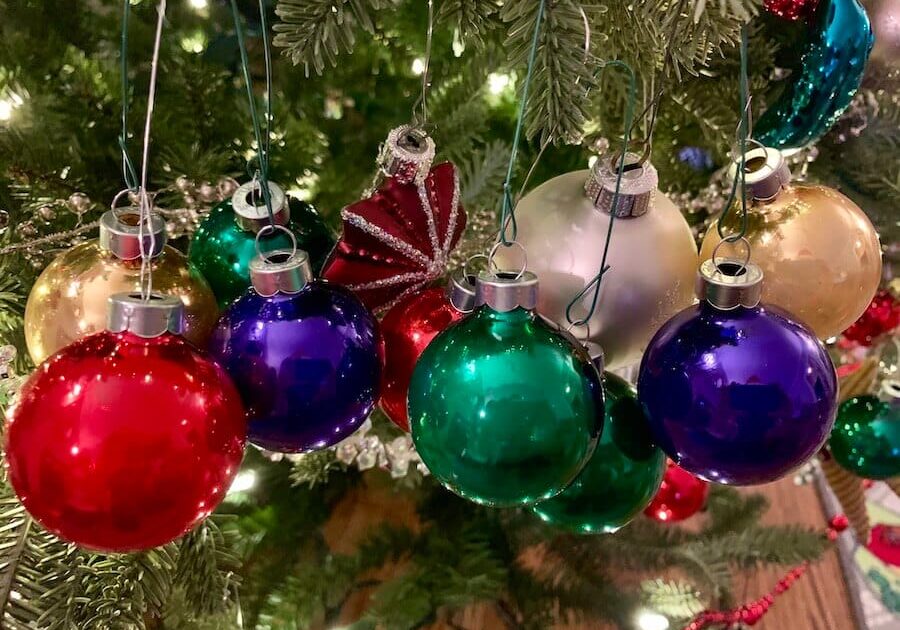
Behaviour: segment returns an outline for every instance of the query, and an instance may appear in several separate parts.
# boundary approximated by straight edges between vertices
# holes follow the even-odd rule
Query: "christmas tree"
[[[439,274],[486,250],[524,192],[618,150],[628,135],[635,153],[647,149],[662,191],[675,203],[699,241],[723,210],[731,210],[729,166],[750,135],[785,149],[794,178],[837,188],[863,208],[879,233],[888,272],[900,239],[895,209],[900,201],[900,92],[897,41],[878,41],[870,57],[865,34],[858,36],[865,72],[847,104],[832,94],[819,109],[801,111],[803,141],[788,138],[778,125],[796,122],[797,82],[855,81],[814,73],[816,46],[831,4],[844,16],[858,0],[767,2],[756,0],[641,0],[592,3],[567,0],[268,0],[260,6],[245,0],[169,0],[160,42],[147,183],[171,246],[186,254],[204,219],[244,181],[276,181],[309,221],[300,237],[319,268],[342,225],[341,209],[371,194],[380,150],[390,130],[414,121],[432,138],[438,162],[453,161],[468,225]],[[369,602],[351,628],[460,627],[457,614],[472,603],[486,604],[508,628],[545,628],[570,618],[631,628],[638,611],[649,610],[681,628],[703,610],[734,607],[733,570],[766,564],[793,565],[817,559],[829,544],[821,531],[797,526],[763,526],[764,497],[713,485],[700,524],[689,529],[641,516],[613,534],[576,534],[544,522],[528,509],[499,509],[467,501],[449,492],[429,474],[406,434],[377,409],[354,434],[334,447],[288,455],[248,448],[236,479],[218,509],[183,538],[141,553],[96,553],[51,534],[26,511],[6,477],[0,485],[0,626],[14,629],[335,628],[348,603],[365,594]],[[160,6],[152,0],[0,0],[0,337],[4,378],[0,387],[4,409],[36,367],[26,343],[26,303],[41,272],[61,253],[96,237],[101,216],[121,191],[139,207],[142,141]],[[373,525],[359,541],[340,546],[341,505],[367,495],[397,507],[397,518]],[[271,99],[266,99],[267,47],[271,42]],[[541,566],[526,566],[520,558],[539,549]],[[726,228],[738,229],[739,201]],[[863,3],[872,11],[891,0]],[[255,135],[254,115],[266,138]]]

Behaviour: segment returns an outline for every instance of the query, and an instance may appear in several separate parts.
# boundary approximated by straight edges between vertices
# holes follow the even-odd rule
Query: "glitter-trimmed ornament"
[[[28,512],[48,531],[86,548],[110,552],[147,550],[170,542],[189,531],[213,511],[225,496],[242,460],[246,426],[240,395],[223,370],[178,334],[182,326],[183,304],[175,297],[154,294],[147,302],[133,294],[116,294],[110,300],[109,329],[74,342],[43,363],[25,383],[9,413],[6,431],[6,456],[11,484]]]
[[[605,365],[611,370],[638,362],[646,344],[662,323],[694,301],[693,285],[697,264],[697,248],[689,226],[681,213],[667,196],[658,190],[658,171],[648,162],[624,172],[618,201],[613,208],[618,162],[615,156],[606,155],[599,158],[591,171],[582,170],[555,177],[527,194],[516,206],[517,240],[528,253],[528,268],[542,279],[538,311],[581,340],[598,344],[603,349]],[[573,321],[581,319],[594,309],[585,326],[570,327],[567,312],[570,303],[592,280],[600,268],[605,242],[614,214],[615,222],[606,262],[610,269],[602,279],[603,288],[593,309],[593,292],[588,292],[570,310]],[[500,248],[495,258],[501,267],[518,268],[523,261],[515,248]],[[638,162],[638,156],[629,153],[626,159],[632,166]]]
[[[269,451],[297,453],[321,449],[337,443],[350,435],[365,421],[378,400],[383,360],[382,342],[376,319],[355,295],[342,286],[314,279],[307,253],[302,251],[276,250],[250,262],[252,287],[223,313],[210,342],[210,353],[232,377],[245,403],[248,421],[248,440]]]
[[[759,303],[764,275],[757,265],[733,259],[717,259],[718,266],[708,259],[700,267],[697,286],[700,305],[689,307],[664,324],[651,342],[641,364],[638,386],[639,399],[646,410],[655,441],[678,465],[704,480],[733,485],[749,485],[775,481],[813,456],[825,442],[834,422],[837,405],[837,376],[829,355],[811,331],[780,309]]]
[[[37,364],[76,339],[105,330],[109,297],[115,293],[137,291],[141,289],[141,260],[140,215],[135,207],[108,211],[101,216],[98,238],[77,245],[60,254],[46,267],[32,287],[26,306],[24,324],[26,342],[31,359]],[[185,305],[185,321],[184,336],[199,347],[205,345],[218,317],[218,309],[212,290],[206,281],[178,250],[166,244],[165,222],[158,214],[151,214],[150,229],[144,226],[144,250],[150,253],[154,291],[179,297]]]
[[[709,484],[705,481],[696,477],[679,466],[672,461],[668,460],[663,480],[656,495],[644,512],[649,518],[662,523],[677,522],[687,519],[702,510],[705,505],[709,492]]]
[[[322,275],[325,279],[345,285],[356,293],[367,307],[375,311],[386,310],[401,299],[422,289],[445,273],[451,253],[462,235],[466,221],[466,214],[459,201],[459,181],[455,166],[448,162],[431,167],[435,150],[433,140],[417,128],[405,125],[391,131],[378,160],[383,180],[371,195],[342,209],[343,234],[325,264]]]
[[[460,274],[454,274],[446,287],[432,287],[406,297],[390,309],[380,323],[385,345],[385,364],[380,405],[388,418],[404,431],[410,431],[407,410],[407,395],[412,372],[422,352],[437,335],[474,308],[474,278],[470,279]]]
[[[900,324],[900,300],[896,299],[890,291],[880,290],[860,317],[849,327],[843,332],[843,336],[851,341],[858,343],[864,346],[870,346],[877,340],[896,329]]]
[[[756,148],[747,153],[746,180],[749,196],[746,237],[750,245],[750,261],[759,266],[765,275],[762,297],[764,303],[782,308],[811,329],[821,340],[837,336],[863,314],[876,292],[881,279],[881,252],[878,235],[871,221],[855,203],[839,192],[826,186],[791,182],[791,173],[781,152],[771,148]],[[715,222],[706,234],[701,247],[701,260],[709,259],[721,241]],[[744,254],[744,242],[722,244],[716,255],[740,259]],[[741,229],[740,211],[732,211],[723,223],[730,234]]]

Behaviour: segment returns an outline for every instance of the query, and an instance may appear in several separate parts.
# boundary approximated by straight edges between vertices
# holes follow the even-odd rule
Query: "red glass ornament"
[[[27,381],[9,415],[6,452],[12,486],[30,514],[52,533],[86,548],[112,552],[136,551],[157,547],[183,535],[211,513],[223,499],[241,463],[246,429],[242,404],[237,391],[224,372],[181,337],[167,333],[147,340],[128,332],[114,333],[105,331],[74,342],[43,363]]]
[[[406,183],[395,177],[387,178],[371,196],[348,206],[342,211],[343,234],[323,267],[322,275],[325,279],[345,285],[356,293],[366,306],[374,311],[388,308],[399,299],[422,289],[445,273],[449,256],[465,228],[466,214],[459,201],[459,184],[456,169],[452,163],[446,162],[432,168],[422,184]]]
[[[900,323],[900,302],[888,290],[880,290],[858,320],[842,333],[845,338],[862,345],[869,346],[880,337],[896,329]]]
[[[768,12],[781,18],[793,21],[803,18],[807,18],[813,14],[818,4],[818,0],[765,0],[764,5]]]
[[[692,516],[701,510],[705,505],[709,490],[709,484],[686,471],[672,461],[668,459],[667,468],[661,486],[656,496],[644,512],[646,516],[663,523],[681,521]]]
[[[444,288],[433,287],[405,298],[390,309],[381,322],[381,329],[385,343],[385,365],[382,387],[381,406],[386,415],[400,428],[408,432],[407,395],[412,373],[418,358],[434,337],[454,322],[462,318],[464,314],[451,305]]]
[[[885,563],[895,567],[900,567],[900,526],[881,524],[877,524],[872,529],[870,540],[867,546],[868,550]]]

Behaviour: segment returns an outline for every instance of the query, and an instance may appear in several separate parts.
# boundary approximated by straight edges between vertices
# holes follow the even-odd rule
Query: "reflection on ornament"
[[[617,161],[607,156],[597,160],[592,170],[568,173],[552,179],[527,194],[516,206],[517,240],[528,253],[528,268],[542,279],[539,312],[564,328],[570,328],[566,313],[569,303],[598,274],[612,212],[616,214],[607,262],[610,268],[604,276],[596,308],[585,326],[572,327],[571,332],[580,339],[598,344],[602,347],[607,368],[614,369],[637,362],[650,338],[667,319],[693,302],[693,286],[697,263],[696,245],[685,219],[669,198],[658,190],[656,169],[648,163],[625,172],[616,209],[612,207]],[[496,257],[501,268],[519,268],[522,261],[515,250],[503,248]],[[589,291],[572,309],[573,320],[582,319],[590,310],[594,295]],[[636,162],[637,156],[629,155],[629,161]]]
[[[816,454],[833,426],[837,403],[837,380],[833,364],[823,346],[809,330],[779,309],[759,304],[763,275],[758,266],[728,259],[719,261],[721,272],[710,259],[701,265],[698,286],[700,305],[687,308],[666,323],[652,340],[642,362],[638,384],[639,398],[647,411],[655,441],[681,468],[708,481],[734,485],[748,485],[775,481]]]
[[[879,290],[861,316],[848,328],[843,333],[844,337],[862,345],[871,346],[875,340],[895,330],[900,324],[900,302],[888,290]]]
[[[646,516],[661,523],[676,522],[684,520],[694,515],[704,508],[709,492],[709,484],[691,474],[668,459],[663,480],[658,492],[644,512]]]
[[[29,354],[36,364],[75,340],[105,329],[109,297],[115,293],[140,291],[141,261],[136,211],[109,211],[101,218],[99,238],[75,246],[59,255],[44,269],[32,288],[26,305],[24,327]],[[184,335],[188,340],[201,347],[205,344],[218,316],[218,307],[208,284],[179,251],[165,244],[165,234],[163,220],[154,214],[153,227],[156,248],[152,253],[152,286],[155,291],[179,297],[184,304],[186,317]]]
[[[870,10],[871,12],[875,37],[875,43],[871,58],[880,60],[895,67],[900,61],[900,0],[878,0]]]
[[[636,399],[636,392],[630,384],[608,371],[603,376],[606,418],[600,440],[589,461],[573,482],[556,497],[535,505],[531,509],[546,522],[582,533],[604,532],[611,533],[626,525],[647,506],[660,486],[665,468],[665,456],[651,441],[646,418]]]
[[[863,211],[844,195],[826,186],[790,183],[790,174],[780,153],[773,149],[757,149],[748,153],[747,194],[754,199],[748,210],[748,226],[746,235],[751,247],[751,259],[765,274],[762,301],[784,309],[813,330],[820,339],[826,339],[839,334],[860,317],[876,292],[881,277],[881,253],[877,232]],[[700,254],[704,260],[710,257],[721,239],[714,223],[704,238]],[[741,259],[745,251],[741,243],[723,245],[716,255]],[[740,228],[740,211],[733,210],[724,223],[727,233],[736,233]]]
[[[811,16],[817,7],[819,0],[765,0],[764,5],[766,10],[776,16],[792,21]]]
[[[850,103],[860,84],[873,43],[872,28],[865,10],[857,0],[820,0],[820,5],[814,16],[810,37],[801,59],[801,66],[791,76],[789,85],[763,115],[756,126],[754,137],[765,145],[783,149],[797,149],[813,143],[829,130]]]
[[[900,399],[884,393],[885,401],[871,395],[850,398],[841,405],[829,442],[830,453],[840,466],[861,477],[881,480],[900,475]],[[886,391],[892,391],[889,382]]]
[[[520,277],[515,272],[496,275],[484,273],[476,280],[476,310],[440,334],[427,347],[416,365],[409,388],[408,405],[410,425],[416,449],[432,475],[451,491],[478,503],[500,507],[529,505],[559,494],[577,475],[594,449],[603,422],[603,398],[600,376],[584,348],[540,318],[534,310],[537,303],[537,277],[528,271]]]
[[[248,440],[264,449],[281,452],[303,452],[325,448],[351,435],[370,414],[378,398],[382,368],[382,343],[375,318],[354,295],[343,287],[314,279],[307,254],[302,250],[292,255],[291,250],[277,250],[268,254],[269,260],[259,257],[250,262],[251,288],[225,311],[214,332],[210,345],[210,353],[234,379],[247,410]]]
[[[223,371],[178,334],[183,306],[177,298],[156,296],[148,303],[121,293],[111,299],[111,329],[74,342],[45,362],[26,382],[9,414],[6,455],[11,483],[28,512],[50,532],[86,548],[111,552],[144,550],[163,545],[188,532],[213,511],[225,495],[242,459],[246,426],[239,394]],[[146,309],[165,310],[159,329],[160,317],[148,317]]]

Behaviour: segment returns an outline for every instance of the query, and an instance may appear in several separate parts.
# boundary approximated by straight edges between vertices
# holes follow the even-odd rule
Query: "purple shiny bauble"
[[[235,381],[247,410],[249,441],[268,450],[283,452],[304,452],[323,448],[336,443],[353,433],[365,420],[378,400],[383,360],[383,349],[376,319],[354,295],[342,287],[321,281],[312,281],[297,293],[261,297],[252,288],[229,307],[219,320],[210,344],[210,352]]]
[[[651,341],[641,363],[638,386],[639,399],[645,407],[656,442],[677,464],[695,475],[712,482],[736,485],[764,484],[781,477],[816,453],[828,437],[836,416],[837,379],[832,362],[816,336],[785,312],[769,306],[722,311],[703,302],[684,310],[664,324]]]

